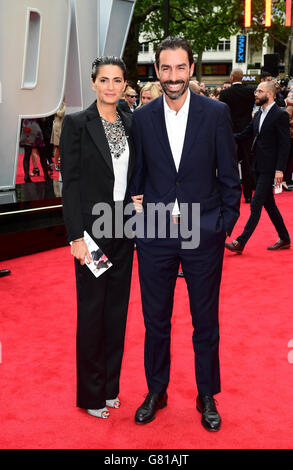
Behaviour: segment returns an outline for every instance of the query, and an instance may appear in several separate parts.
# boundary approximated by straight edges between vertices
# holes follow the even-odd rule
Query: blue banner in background
[[[246,59],[246,35],[238,35],[237,37],[236,56],[236,62],[239,63],[245,63]]]

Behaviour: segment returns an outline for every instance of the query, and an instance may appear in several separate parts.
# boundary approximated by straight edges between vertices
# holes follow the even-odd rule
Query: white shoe
[[[110,406],[109,407],[118,409],[119,408],[121,404],[119,399],[118,397],[114,398],[116,399],[106,400],[106,406]]]
[[[108,409],[105,407],[101,409],[87,409],[88,414],[89,414],[94,417],[105,419],[107,419],[108,418],[110,414]]]

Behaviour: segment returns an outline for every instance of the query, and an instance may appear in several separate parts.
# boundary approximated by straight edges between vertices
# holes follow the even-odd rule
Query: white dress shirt
[[[181,109],[177,112],[171,109],[168,105],[164,96],[163,102],[164,104],[164,109],[165,119],[167,131],[169,142],[177,172],[179,168],[184,142],[187,123],[189,109],[190,99],[190,92],[188,88],[188,93],[185,101]],[[178,202],[176,199],[172,214],[172,215],[176,215],[180,214]]]
[[[127,141],[126,147],[121,157],[117,158],[112,157],[113,167],[115,180],[114,185],[113,197],[114,201],[123,201],[125,197],[126,190],[127,184],[127,178],[129,158],[129,146]]]
[[[259,126],[259,131],[260,133],[263,122],[271,108],[272,108],[274,104],[275,106],[275,102],[273,102],[273,103],[269,105],[264,109],[262,107],[262,113],[260,117]]]

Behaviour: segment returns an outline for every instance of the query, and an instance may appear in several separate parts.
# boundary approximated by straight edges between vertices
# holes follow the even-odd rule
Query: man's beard
[[[173,81],[169,80],[164,82],[160,81],[162,88],[165,94],[172,100],[176,100],[180,98],[185,92],[188,88],[189,84],[189,81],[183,82],[185,81],[181,80]],[[181,84],[184,86],[178,91],[171,91],[169,88],[168,90],[168,85],[175,85],[177,84]]]
[[[256,101],[257,106],[261,106],[267,103],[269,100],[268,96],[265,96],[261,97],[260,98],[258,97]]]

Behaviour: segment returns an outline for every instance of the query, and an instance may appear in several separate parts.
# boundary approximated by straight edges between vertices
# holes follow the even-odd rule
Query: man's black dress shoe
[[[228,250],[238,254],[242,254],[244,247],[236,240],[234,240],[230,243],[225,243],[225,248],[229,249]]]
[[[150,393],[149,392],[146,398],[142,405],[137,409],[135,417],[135,424],[146,424],[150,422],[155,418],[156,414],[156,410],[164,408],[167,404],[167,394],[166,392],[162,394]]]
[[[221,424],[221,418],[217,410],[213,396],[202,396],[198,395],[196,402],[196,407],[199,412],[202,413],[202,418],[201,423],[207,430],[212,431],[219,431]]]
[[[0,277],[4,277],[9,275],[11,272],[10,270],[6,269],[1,269],[0,272]]]
[[[278,240],[274,245],[270,246],[267,247],[267,249],[271,251],[275,251],[283,249],[289,249],[290,247],[290,241],[286,241],[279,239]]]

